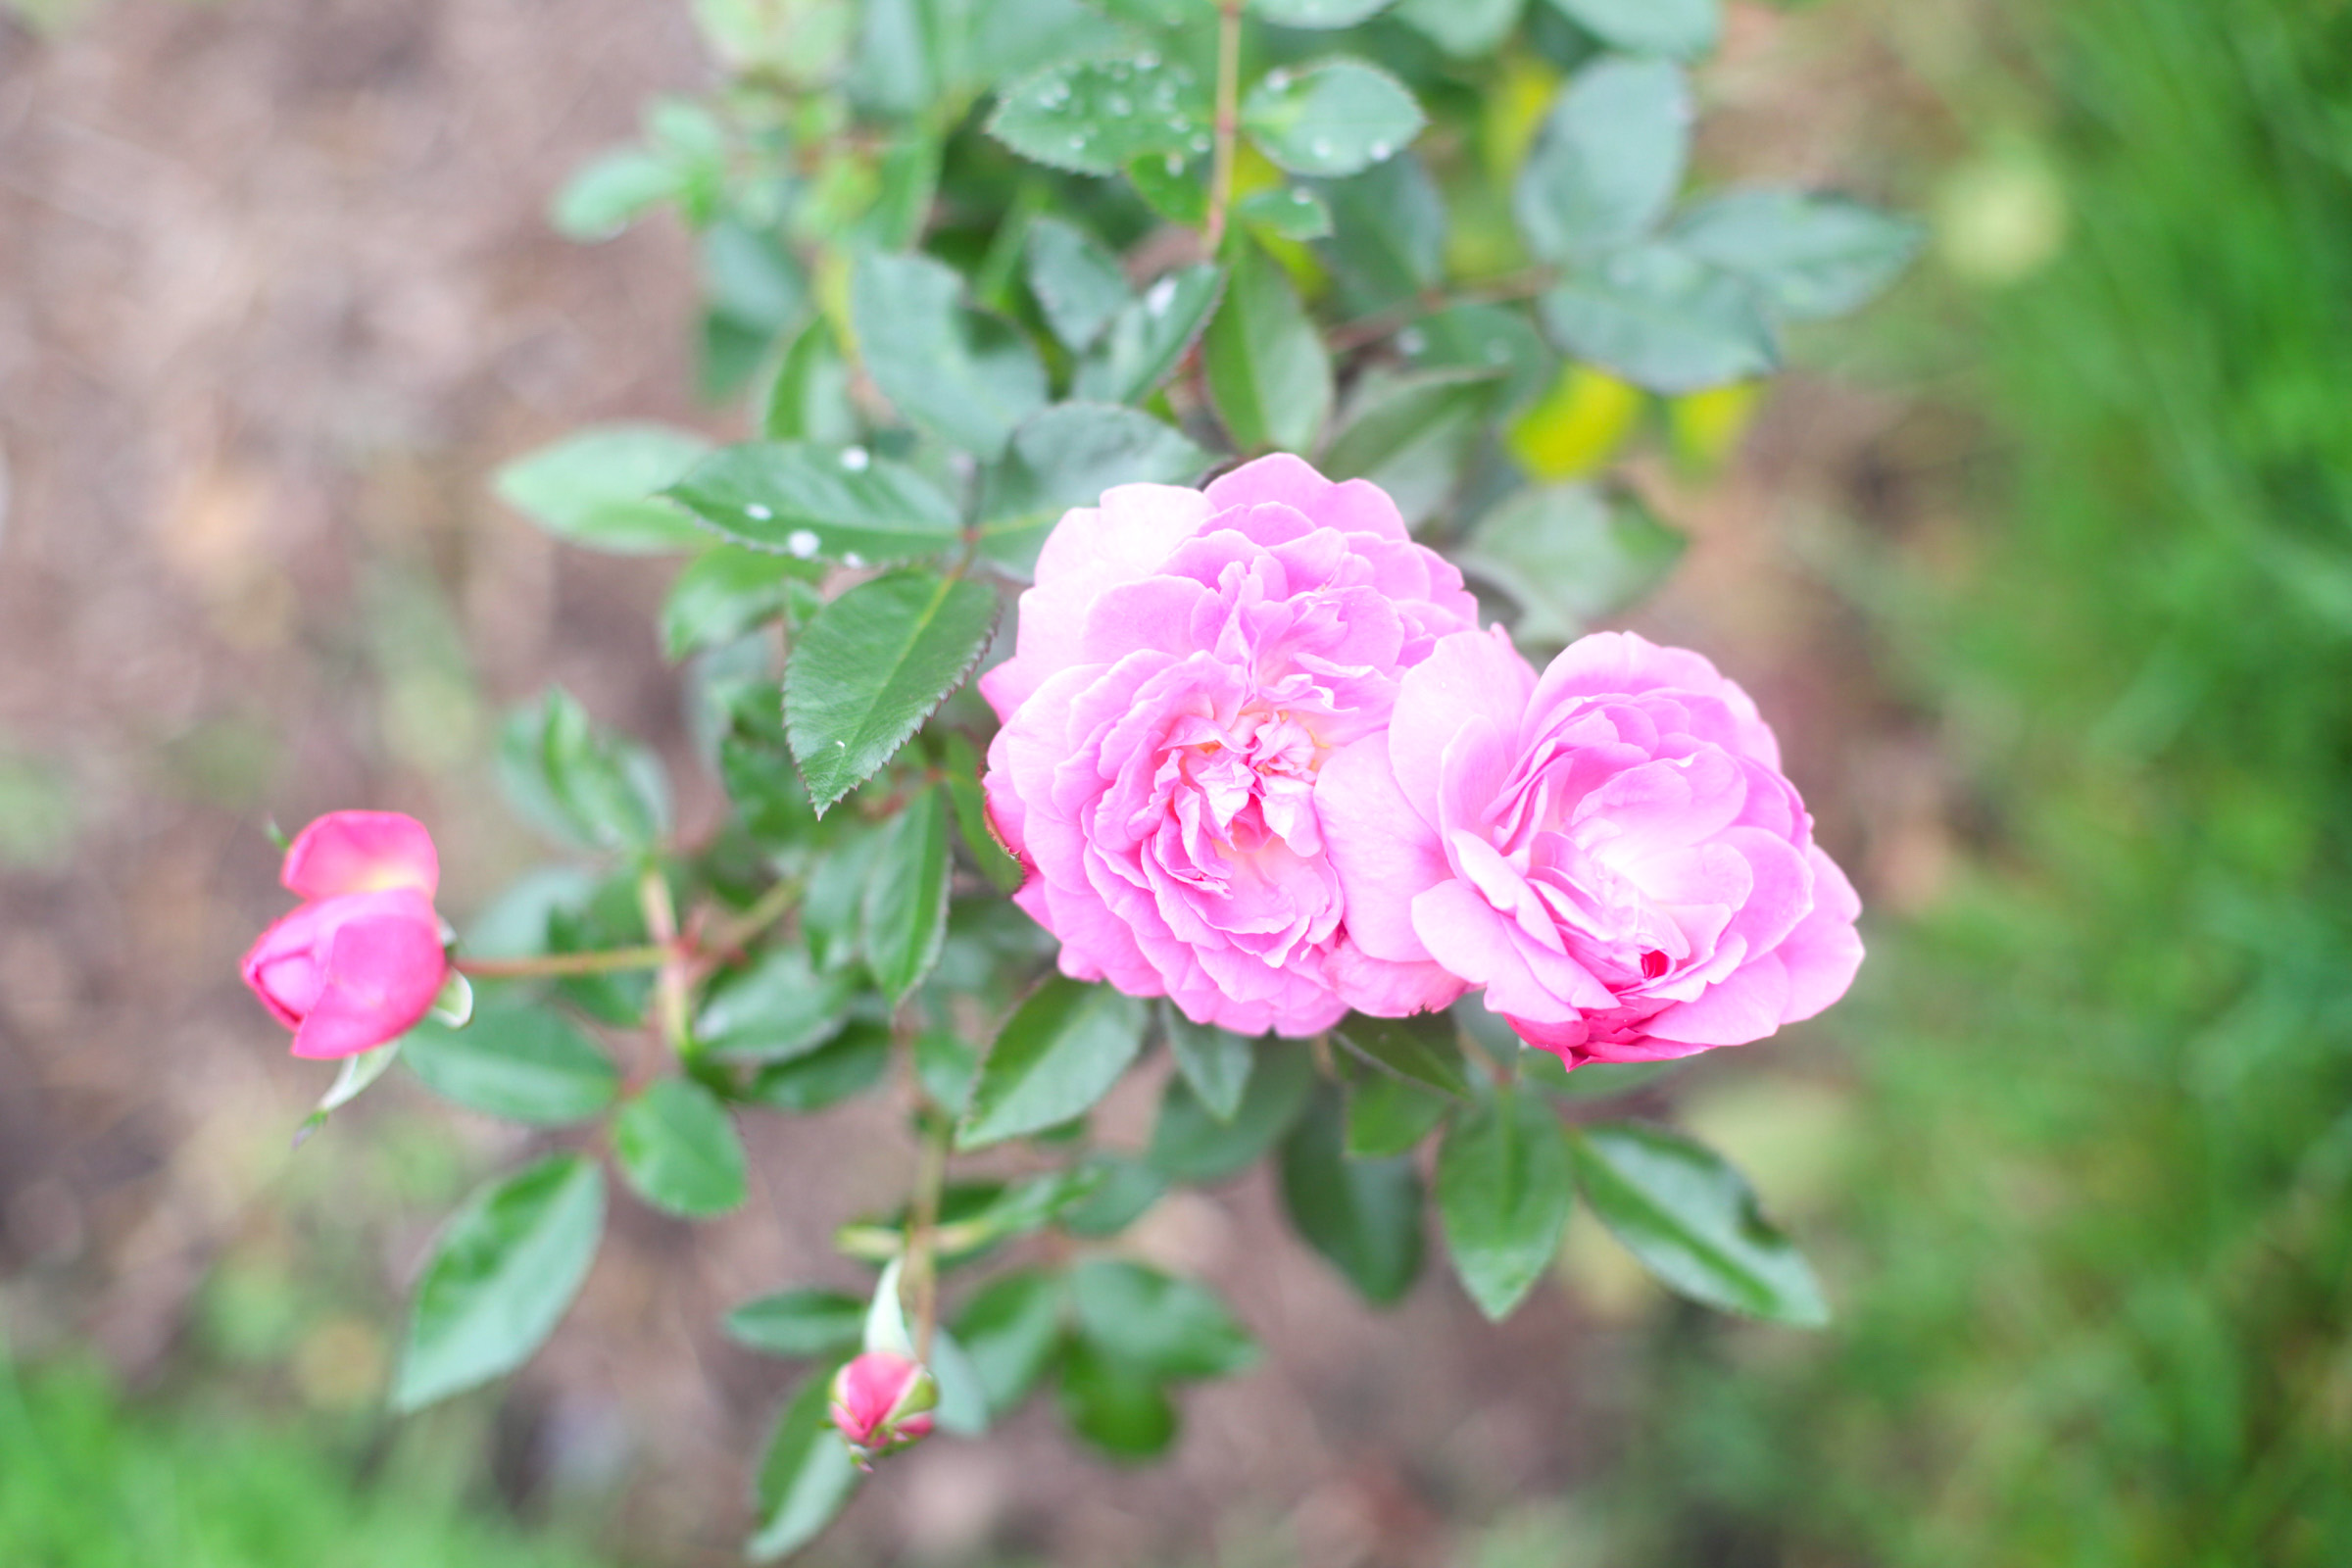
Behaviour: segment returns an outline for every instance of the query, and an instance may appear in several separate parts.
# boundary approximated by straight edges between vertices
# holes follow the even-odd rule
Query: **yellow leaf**
[[[1641,390],[1592,367],[1572,363],[1564,367],[1558,379],[1511,427],[1505,440],[1510,453],[1533,477],[1547,482],[1588,476],[1599,470],[1620,448],[1641,416],[1644,395]]]

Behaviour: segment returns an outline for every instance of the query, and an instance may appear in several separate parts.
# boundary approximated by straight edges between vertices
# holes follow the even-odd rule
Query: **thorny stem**
[[[1233,194],[1238,134],[1239,59],[1243,0],[1217,0],[1219,26],[1213,158],[1208,211],[1204,230],[1205,247],[1213,255],[1222,242]]]
[[[665,955],[656,981],[656,1017],[662,1036],[673,1052],[683,1053],[689,1043],[689,970],[691,956],[681,940],[673,900],[666,879],[659,865],[648,865],[639,878],[639,901],[647,928]]]
[[[938,1300],[936,1251],[939,1213],[953,1121],[942,1113],[927,1113],[923,1140],[919,1153],[906,1258],[914,1295],[915,1359],[928,1364],[936,1326]]]
[[[547,955],[514,958],[459,958],[454,966],[468,977],[482,979],[514,979],[572,976],[657,968],[668,960],[671,950],[660,944],[592,952]]]

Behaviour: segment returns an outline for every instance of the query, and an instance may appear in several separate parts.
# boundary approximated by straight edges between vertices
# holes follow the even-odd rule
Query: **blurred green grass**
[[[1983,522],[1966,574],[1910,584],[1879,618],[1925,705],[1955,716],[1984,819],[1983,854],[1932,914],[1898,930],[1880,923],[1864,987],[1839,1023],[1860,1069],[1866,1127],[1835,1219],[1843,1321],[1819,1348],[1797,1354],[1690,1315],[1656,1337],[1642,1434],[1614,1490],[1627,1561],[1707,1563],[2334,1565],[2352,1561],[2352,5],[2306,0],[2067,0],[2015,19],[2021,77],[1980,84],[1988,100],[2041,99],[2037,151],[2066,201],[2064,246],[2046,266],[1997,291],[1936,299],[1930,324],[2001,457],[1968,504]]]

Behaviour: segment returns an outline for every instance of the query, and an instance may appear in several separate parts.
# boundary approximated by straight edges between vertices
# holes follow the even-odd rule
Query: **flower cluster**
[[[1277,455],[1244,466],[1205,490],[1125,485],[1056,525],[1021,603],[1015,654],[981,682],[1002,722],[985,781],[992,822],[1028,873],[1017,902],[1060,940],[1063,972],[1172,1001],[1196,1023],[1303,1037],[1350,1010],[1392,1017],[1446,1005],[1474,986],[1524,1039],[1565,1061],[1659,1059],[1757,1040],[1842,996],[1861,960],[1853,888],[1812,839],[1811,823],[1751,699],[1702,657],[1619,632],[1583,638],[1538,674],[1499,628],[1482,631],[1458,571],[1408,536],[1395,505],[1368,481],[1329,482],[1298,458]]]

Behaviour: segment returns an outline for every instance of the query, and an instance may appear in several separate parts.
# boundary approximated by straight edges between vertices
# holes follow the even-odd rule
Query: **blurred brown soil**
[[[557,240],[540,217],[548,193],[582,157],[630,133],[643,97],[707,80],[685,6],[653,0],[147,0],[96,8],[52,41],[0,23],[0,760],[34,758],[60,781],[71,826],[51,853],[0,870],[0,1310],[20,1348],[89,1338],[135,1378],[164,1376],[185,1344],[192,1295],[218,1258],[250,1242],[288,1164],[283,1142],[324,1074],[295,1061],[233,976],[244,942],[284,905],[261,824],[362,804],[419,812],[443,843],[447,907],[461,916],[542,854],[498,808],[480,758],[497,709],[561,678],[602,718],[658,737],[692,777],[649,615],[669,568],[558,550],[487,499],[494,463],[592,417],[653,416],[726,430],[687,391],[692,258],[666,222],[589,250]],[[828,1554],[841,1561],[951,1557],[989,1543],[1077,1564],[1298,1556],[1314,1568],[1446,1561],[1460,1524],[1570,1489],[1605,1458],[1629,1398],[1627,1334],[1651,1299],[1574,1247],[1586,1292],[1547,1291],[1506,1327],[1485,1327],[1439,1267],[1396,1312],[1371,1314],[1282,1231],[1260,1179],[1162,1205],[1141,1241],[1157,1257],[1215,1278],[1270,1351],[1258,1371],[1184,1397],[1186,1432],[1173,1464],[1123,1472],[1075,1451],[1042,1404],[982,1445],[933,1442],[871,1485]],[[790,1371],[729,1348],[713,1327],[725,1306],[790,1281],[854,1279],[829,1254],[835,1221],[893,1200],[906,1163],[896,1116],[878,1105],[761,1131],[760,1195],[747,1212],[697,1233],[617,1200],[613,1232],[577,1314],[508,1398],[501,1474],[524,1494],[616,1441],[634,1479],[621,1535],[649,1560],[731,1561],[749,1466]],[[1707,650],[1758,691],[1837,851],[1875,898],[1916,904],[1940,878],[1942,797],[1933,750],[1871,686],[1867,646],[1807,563],[1873,502],[1869,475],[1919,432],[1895,400],[1800,375],[1776,392],[1742,461],[1712,489],[1653,476],[1698,538],[1688,567],[1641,623]],[[1739,163],[1796,178],[1849,174],[1866,127],[1790,107],[1883,96],[1890,63],[1868,37],[1745,10],[1713,83]],[[379,1359],[439,1197],[354,1218],[374,1239],[349,1337]],[[397,1083],[301,1152],[302,1179],[330,1190],[352,1177],[378,1123],[423,1110]],[[480,1170],[521,1146],[486,1124],[431,1111]],[[1140,1138],[1151,1102],[1136,1087],[1110,1118]]]

